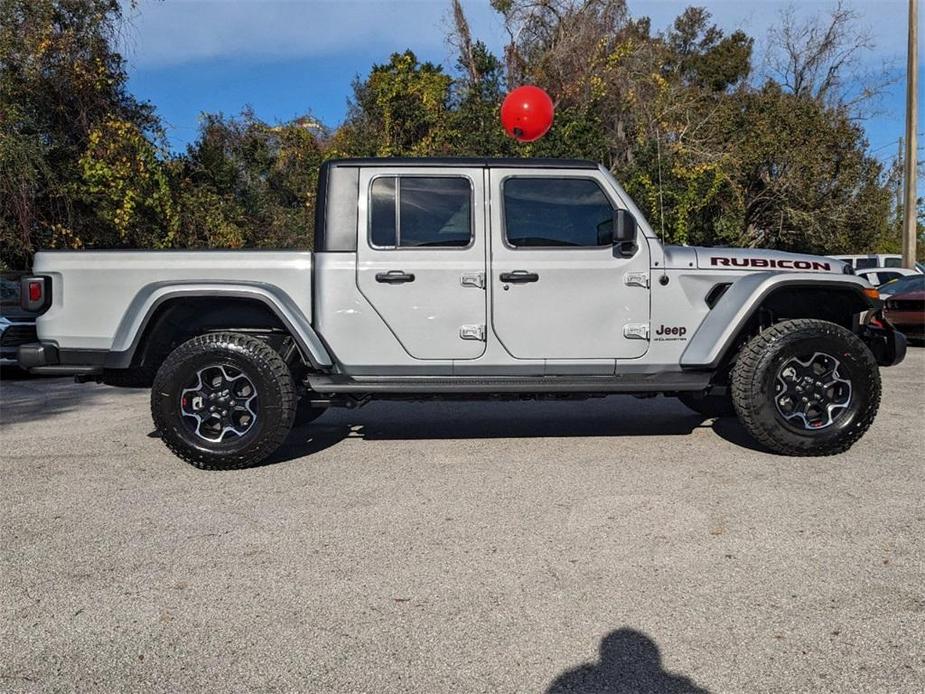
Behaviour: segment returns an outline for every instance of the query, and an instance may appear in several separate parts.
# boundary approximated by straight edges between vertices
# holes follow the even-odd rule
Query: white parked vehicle
[[[848,449],[870,427],[880,402],[880,366],[903,360],[906,340],[885,321],[864,323],[861,315],[880,315],[879,293],[842,263],[828,258],[756,249],[664,246],[631,199],[606,168],[587,161],[512,159],[357,159],[326,162],[320,172],[313,251],[104,251],[39,253],[22,292],[28,308],[39,310],[38,342],[19,347],[19,365],[39,373],[76,375],[87,381],[152,383],[153,420],[167,447],[200,468],[236,468],[261,462],[281,444],[295,420],[309,421],[333,406],[357,407],[375,399],[502,398],[586,398],[618,393],[673,396],[705,415],[737,414],[748,432],[771,450],[790,455],[831,455]]]
[[[833,255],[829,257],[842,261],[851,267],[860,274],[860,270],[868,270],[880,268],[898,269],[902,269],[902,256],[899,254],[872,253],[874,254],[842,255]],[[916,271],[920,273],[923,272],[921,264],[916,263]]]
[[[922,274],[917,271],[907,268],[895,267],[880,267],[876,268],[857,271],[856,275],[865,279],[874,286],[878,287],[890,281],[906,276]]]

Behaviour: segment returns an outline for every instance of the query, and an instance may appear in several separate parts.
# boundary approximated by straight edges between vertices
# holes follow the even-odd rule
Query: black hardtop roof
[[[511,168],[598,169],[598,163],[590,160],[543,158],[502,158],[480,157],[386,157],[382,158],[347,158],[330,160],[323,166],[340,167],[373,167],[377,166],[390,167],[402,166],[415,167],[486,167]]]

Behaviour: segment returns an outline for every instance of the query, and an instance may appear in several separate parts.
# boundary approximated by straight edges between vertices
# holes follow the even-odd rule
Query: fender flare
[[[880,302],[872,300],[863,294],[863,290],[871,287],[864,279],[850,275],[828,275],[821,273],[798,273],[756,272],[742,276],[735,280],[696,330],[681,356],[681,367],[686,368],[699,368],[716,369],[740,331],[766,298],[781,288],[826,286],[835,289],[854,291],[870,309],[877,309]]]
[[[105,364],[106,368],[128,368],[137,349],[145,329],[158,307],[169,300],[198,297],[229,297],[256,300],[268,307],[280,320],[290,333],[304,356],[317,369],[330,369],[333,365],[333,361],[327,349],[308,319],[289,295],[273,285],[257,282],[193,281],[156,282],[143,286],[131,301],[118,327]]]

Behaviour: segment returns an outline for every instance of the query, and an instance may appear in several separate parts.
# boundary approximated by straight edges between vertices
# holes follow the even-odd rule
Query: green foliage
[[[881,164],[866,154],[867,144],[861,130],[844,112],[827,108],[822,103],[783,92],[776,84],[770,83],[760,90],[740,95],[738,111],[727,119],[726,135],[736,143],[735,156],[731,163],[744,202],[743,233],[746,244],[833,254],[878,249],[878,241],[887,231],[891,200],[889,190],[883,185]]]
[[[167,155],[154,109],[128,94],[123,59],[112,47],[123,18],[120,0],[0,0],[0,266],[23,267],[38,247],[309,247],[312,242],[316,184],[320,163],[332,157],[415,155],[582,157],[605,163],[625,185],[656,229],[664,225],[667,240],[688,244],[762,246],[821,253],[893,250],[898,242],[897,212],[891,200],[898,169],[882,170],[845,104],[754,77],[751,37],[740,31],[725,35],[702,8],[687,8],[664,33],[654,33],[647,18],[632,18],[624,0],[491,0],[513,39],[499,59],[471,35],[460,4],[452,5],[459,59],[453,75],[405,50],[354,83],[354,95],[346,122],[331,132],[307,116],[277,125],[266,124],[246,109],[239,117],[204,114],[199,137],[182,156]],[[535,143],[521,144],[503,134],[498,113],[506,90],[526,81],[546,88],[557,105],[552,131]]]
[[[445,124],[452,80],[440,67],[427,62],[421,64],[411,50],[392,55],[388,64],[374,65],[367,81],[355,83],[355,97],[344,133],[344,147],[348,151],[368,156],[393,156],[401,154],[424,156],[438,153]]]
[[[87,146],[79,161],[82,177],[75,185],[75,196],[95,211],[99,225],[94,230],[96,234],[94,241],[98,245],[168,248],[175,244],[179,231],[179,220],[175,207],[167,171],[160,160],[154,147],[134,123],[110,118],[89,133]],[[73,236],[73,244],[82,244],[81,238]]]
[[[90,144],[90,135],[112,119],[127,123],[150,139],[156,138],[157,121],[150,106],[136,101],[125,89],[126,77],[121,56],[111,47],[122,20],[119,0],[0,0],[0,256],[11,267],[27,265],[36,246],[80,246],[83,240],[91,242],[98,222],[95,210],[82,188],[81,158]]]
[[[846,109],[807,94],[795,95],[771,80],[757,87],[750,83],[752,39],[739,30],[726,36],[701,8],[687,8],[664,34],[652,34],[648,20],[630,18],[623,0],[549,0],[540,7],[528,0],[510,0],[495,4],[517,41],[506,47],[510,72],[547,88],[559,106],[554,127],[542,142],[520,148],[525,155],[580,156],[607,162],[657,229],[663,225],[667,239],[676,243],[761,246],[821,253],[875,250],[889,234],[890,196],[881,165],[868,154],[866,140]]]
[[[216,115],[205,116],[199,140],[189,148],[186,156],[173,162],[175,187],[178,192],[183,247],[309,247],[312,243],[315,199],[318,171],[323,157],[320,142],[325,136],[324,130],[308,115],[281,126],[271,126],[259,120],[248,110],[237,119]]]
[[[739,30],[728,36],[714,26],[708,26],[709,14],[704,8],[688,7],[675,21],[665,39],[668,50],[669,65],[676,69],[686,83],[690,85],[700,85],[711,91],[720,91],[740,83],[747,77],[751,69],[750,63],[753,40]]]

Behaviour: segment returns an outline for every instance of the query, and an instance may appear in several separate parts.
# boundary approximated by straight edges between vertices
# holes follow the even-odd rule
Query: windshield
[[[880,294],[892,295],[912,291],[925,291],[925,275],[912,275],[893,280],[879,287]]]

